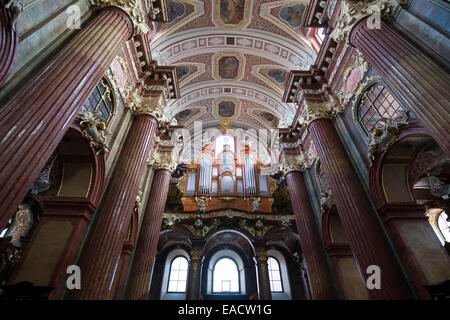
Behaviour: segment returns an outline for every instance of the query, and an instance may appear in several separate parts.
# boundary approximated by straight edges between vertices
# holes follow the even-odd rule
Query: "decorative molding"
[[[139,209],[137,210],[141,209],[141,208],[143,204],[143,193],[142,189],[139,189],[137,194],[135,204],[135,208]]]
[[[340,14],[336,26],[330,35],[336,42],[343,41],[348,42],[351,31],[355,24],[367,16],[378,15],[381,17],[381,15],[387,16],[392,13],[398,4],[398,0],[379,0],[369,3],[359,1],[355,3],[348,0],[343,0]]]
[[[261,201],[261,197],[255,197],[251,198],[248,198],[246,199],[250,207],[251,206],[252,208],[252,212],[257,212]]]
[[[303,108],[300,114],[299,121],[300,125],[308,125],[315,120],[322,118],[332,118],[336,117],[339,113],[343,112],[343,107],[332,98],[331,94],[328,101],[322,102],[316,102],[305,100]]]
[[[285,215],[286,219],[293,221],[295,219],[293,215],[286,215],[262,214],[257,214],[245,212],[235,211],[231,209],[222,210],[213,212],[206,212],[201,216],[203,221],[210,219],[225,218],[225,217],[230,219],[235,218],[241,218],[249,220],[253,220],[257,219],[260,220],[264,220],[274,222],[279,222],[281,218]],[[187,220],[198,219],[198,213],[183,213],[180,217],[181,220]],[[164,216],[165,217],[169,216],[172,213],[165,213]]]
[[[196,201],[199,211],[200,211],[204,213],[207,205],[208,203],[209,202],[207,197],[203,196],[197,197],[196,195],[195,200]]]
[[[134,33],[138,35],[145,35],[151,31],[150,27],[146,24],[146,13],[142,5],[142,0],[91,0],[92,4],[100,8],[111,6],[117,7],[125,11],[129,16],[133,22],[134,26]]]
[[[102,114],[99,112],[91,112],[83,109],[79,112],[80,120],[80,126],[82,130],[82,136],[88,140],[90,146],[99,152],[102,151],[105,153],[109,153],[109,148],[106,140],[106,136],[110,133],[106,131],[107,125],[106,121],[97,117]]]
[[[172,173],[174,173],[178,165],[178,162],[174,160],[171,153],[167,152],[153,152],[150,158],[149,163],[155,170],[168,170]]]
[[[379,126],[375,126],[371,131],[371,135],[368,143],[369,151],[368,149],[369,158],[373,161],[377,155],[386,151],[397,141],[400,131],[400,127],[409,123],[410,117],[408,112],[403,110],[398,110],[399,115],[394,118],[384,118],[380,119],[385,122]]]
[[[334,204],[334,200],[330,189],[324,189],[321,193],[320,204],[320,208],[322,213],[323,213],[332,208]]]
[[[294,171],[298,171],[302,172],[311,167],[316,159],[315,155],[311,153],[301,153],[303,154],[294,155],[288,154],[284,154],[282,159],[280,163],[280,170],[285,174]]]
[[[174,228],[175,225],[180,223],[180,216],[175,214],[167,214],[164,216],[163,223],[164,228]]]
[[[11,27],[15,32],[16,30],[16,26],[15,28],[16,23],[24,11],[25,9],[26,4],[26,0],[8,0],[4,5],[5,8],[10,10],[12,14],[11,21],[10,20]]]
[[[129,96],[128,106],[136,115],[140,115],[145,114],[155,117],[160,123],[165,121],[166,118],[163,110],[165,106],[165,99],[162,91],[157,96],[150,96],[144,97],[139,94],[136,89]]]
[[[342,106],[346,106],[349,101],[355,96],[359,96],[367,84],[369,80],[368,78],[364,83],[362,81],[370,66],[370,64],[366,61],[361,52],[356,50],[355,55],[354,53],[355,60],[352,65],[348,66],[344,72],[342,81],[343,85],[342,89],[337,95],[340,101],[339,101]],[[359,67],[360,77],[357,84],[353,91],[349,92],[347,89],[347,81],[353,70],[354,70]]]

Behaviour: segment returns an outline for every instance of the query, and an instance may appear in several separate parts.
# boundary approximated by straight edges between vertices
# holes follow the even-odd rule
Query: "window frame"
[[[106,75],[101,78],[92,91],[86,100],[83,104],[82,108],[87,111],[92,112],[98,111],[99,107],[102,102],[106,105],[105,99],[107,98],[107,94],[109,91],[110,101],[110,107],[108,119],[105,120],[104,118],[99,116],[98,118],[105,121],[108,127],[110,125],[115,114],[116,106],[116,93],[113,86],[111,82]],[[91,98],[96,90],[100,96],[100,100],[96,101],[96,105],[93,110],[89,110],[85,108],[85,103],[90,102],[90,98]],[[99,90],[99,85],[106,89],[104,93]]]
[[[239,294],[241,291],[241,286],[240,281],[241,283],[239,268],[238,264],[231,256],[225,255],[223,256],[222,256],[218,259],[215,262],[212,269],[212,279],[211,277],[212,285],[212,294],[217,295],[222,295]],[[238,291],[214,291],[214,281],[216,269],[217,264],[221,261],[226,259],[231,260],[236,268],[237,276],[238,276],[237,281],[238,287]],[[231,284],[230,287],[231,289]]]
[[[366,95],[369,91],[374,90],[377,86],[382,86],[383,88],[379,93],[373,103],[371,101],[371,108],[381,117],[379,110],[374,106],[374,103],[385,89],[398,105],[400,107],[395,110],[396,114],[399,109],[406,110],[401,103],[393,94],[389,87],[382,81],[378,79],[368,82],[361,92],[355,103],[354,112],[353,111],[354,120],[357,124],[363,133],[365,137],[370,138],[371,134],[370,129],[369,130],[363,122],[364,116],[369,112],[370,108],[366,111],[364,115],[361,115],[361,108],[364,106],[363,103],[367,97]],[[379,123],[377,122],[375,125]]]
[[[186,300],[188,287],[188,283],[184,293],[168,292],[169,279],[172,262],[178,257],[183,257],[187,259],[188,263],[188,268],[187,275],[188,273],[187,284],[189,280],[189,274],[191,266],[191,260],[190,256],[185,249],[181,248],[174,248],[167,253],[167,255],[163,254],[164,258],[160,289],[160,300]]]
[[[187,292],[188,285],[189,269],[189,260],[184,256],[180,254],[178,254],[171,260],[169,270],[167,281],[167,285],[166,292],[168,294],[186,294]],[[182,291],[171,291],[169,290],[171,279],[172,269],[174,261],[180,258],[185,259],[186,263],[187,263],[186,276],[186,280],[184,280],[186,284],[185,289],[182,293]],[[181,281],[179,280],[175,280],[178,282]],[[178,287],[178,283],[177,284],[177,289]],[[180,272],[180,270],[177,271]]]
[[[267,259],[268,270],[268,274],[270,286],[271,293],[281,293],[279,294],[285,293],[283,281],[283,278],[281,270],[281,265],[279,261],[275,256],[271,255],[269,255]],[[278,269],[277,271],[279,275],[280,279],[281,280],[272,280],[271,277],[271,272],[273,272],[270,268],[269,259],[273,259],[277,263]],[[279,281],[281,285],[281,291],[276,291],[272,290],[272,282],[277,282]]]
[[[205,280],[204,294],[207,296],[243,296],[247,295],[247,289],[248,284],[246,283],[248,274],[247,273],[247,268],[244,259],[242,255],[243,253],[233,248],[223,248],[218,250],[211,254],[208,254],[205,258],[207,262],[206,262],[204,266],[205,270]],[[239,278],[239,292],[231,293],[227,292],[223,293],[219,293],[213,292],[213,269],[217,261],[218,261],[226,257],[230,258],[235,262],[237,266]]]

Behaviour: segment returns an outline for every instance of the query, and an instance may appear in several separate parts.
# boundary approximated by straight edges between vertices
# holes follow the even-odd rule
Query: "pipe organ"
[[[271,212],[271,206],[272,200],[269,185],[269,176],[263,174],[262,170],[264,165],[255,160],[250,148],[246,145],[239,158],[238,151],[234,145],[230,146],[230,139],[220,139],[228,142],[223,145],[214,144],[203,147],[201,158],[189,165],[186,174],[186,178],[183,201],[184,205],[186,211],[197,211],[199,198],[206,199],[206,210],[213,210],[228,207],[243,208],[250,211],[254,209],[253,200],[261,198],[258,211]],[[232,141],[236,141],[233,137]]]

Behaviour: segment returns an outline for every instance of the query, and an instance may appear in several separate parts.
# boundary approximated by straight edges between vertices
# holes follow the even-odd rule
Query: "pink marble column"
[[[18,40],[18,34],[13,29],[11,22],[12,15],[10,11],[1,4],[0,7],[0,87],[6,81],[9,75],[13,68],[17,51]]]
[[[115,267],[121,253],[122,247],[127,235],[129,222],[131,217],[140,185],[147,168],[147,161],[153,146],[154,135],[158,125],[156,118],[148,114],[139,114],[134,119],[110,181],[99,210],[95,214],[99,216],[96,224],[91,230],[82,254],[81,262],[82,286],[81,290],[74,291],[71,298],[76,299],[85,299],[94,300],[107,298]]]
[[[411,110],[429,133],[440,146],[447,156],[450,156],[450,141],[449,137],[450,129],[450,83],[448,73],[426,55],[415,45],[409,41],[388,25],[381,21],[381,29],[369,29],[366,17],[354,26],[349,36],[350,43],[360,51],[371,65],[379,71],[385,81],[396,97],[400,98],[407,108]]]
[[[256,248],[256,258],[257,268],[258,290],[258,300],[272,300],[270,282],[268,268],[268,262],[267,264],[268,257],[265,248]]]
[[[35,76],[0,110],[0,228],[6,225],[8,220],[14,213],[17,207],[27,194],[31,186],[68,129],[71,123],[77,115],[83,104],[117,55],[120,49],[133,34],[133,24],[126,12],[116,7],[108,7],[101,10],[97,16],[84,28]]]
[[[310,123],[308,128],[318,153],[327,178],[329,182],[335,203],[343,226],[363,278],[366,279],[370,276],[367,272],[367,268],[372,265],[380,266],[381,274],[381,289],[367,290],[372,299],[410,299],[411,295],[399,265],[383,232],[382,228],[369,204],[368,200],[347,156],[330,119],[326,118],[318,118]]]
[[[286,178],[298,231],[300,238],[300,242],[307,269],[311,292],[311,298],[315,300],[328,300],[337,298],[333,284],[333,281],[327,263],[325,255],[322,249],[321,239],[317,225],[308,195],[308,191],[301,171],[291,171],[286,174]]]
[[[190,258],[191,258],[190,263],[188,279],[187,296],[187,300],[200,300],[200,285],[201,269],[203,256],[201,247],[197,246],[191,249]]]
[[[127,288],[126,299],[133,300],[148,300],[149,293],[152,275],[152,271],[161,229],[163,217],[171,176],[171,171],[167,169],[158,169],[155,172],[146,209],[144,215],[133,262]]]

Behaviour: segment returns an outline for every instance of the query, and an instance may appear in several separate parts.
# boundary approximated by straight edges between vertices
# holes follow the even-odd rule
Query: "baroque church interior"
[[[309,0],[295,1],[259,0],[0,0],[0,299],[103,300],[415,300],[448,299],[450,290],[450,121],[449,66],[450,3],[446,0]]]

